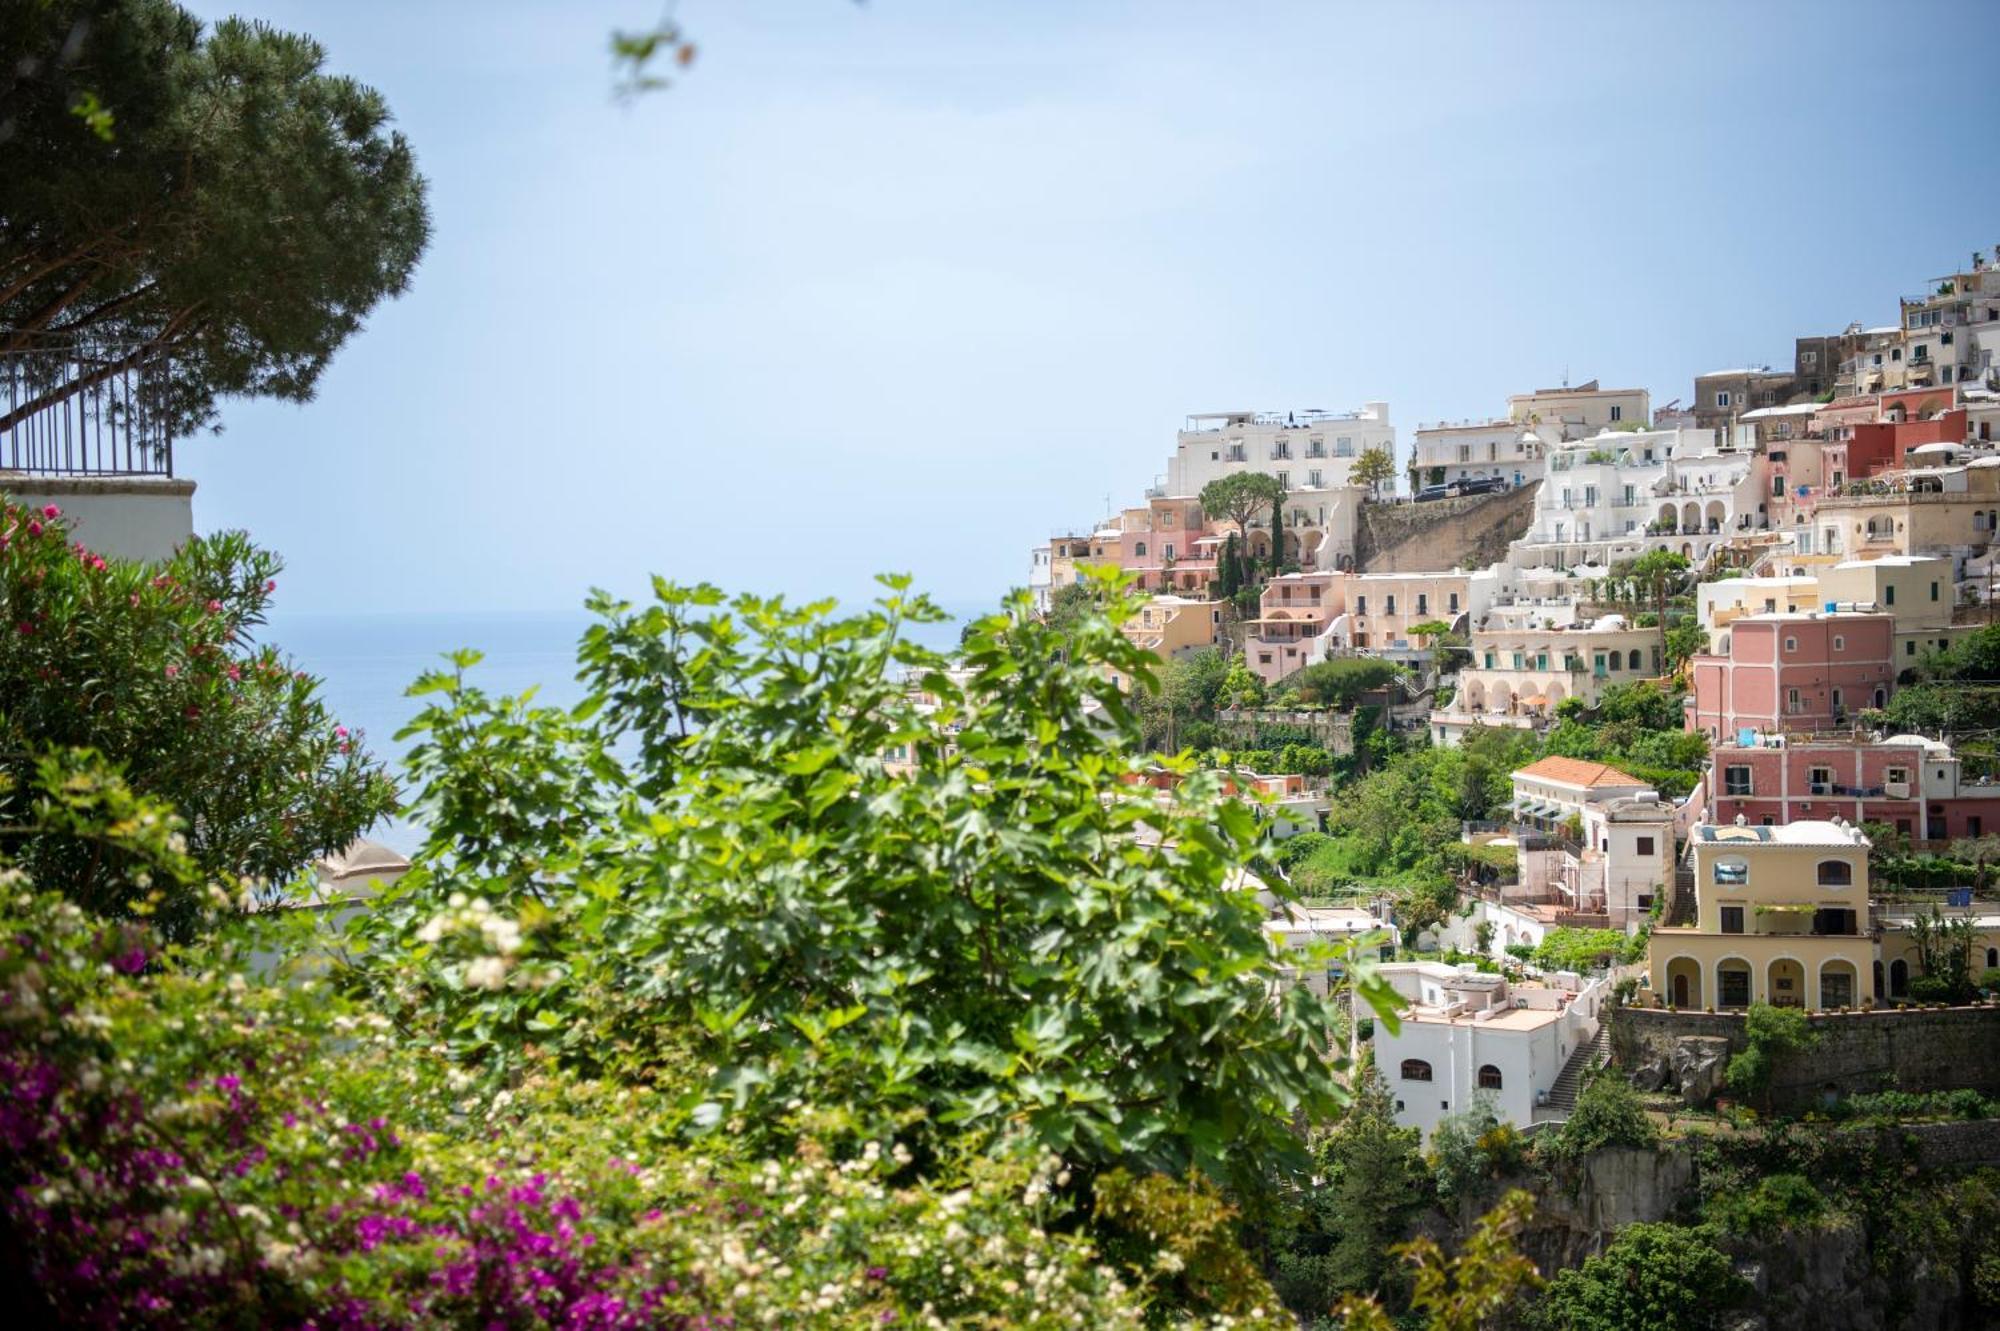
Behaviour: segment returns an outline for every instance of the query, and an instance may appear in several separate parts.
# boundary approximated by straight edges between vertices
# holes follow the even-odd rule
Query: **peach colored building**
[[[1893,655],[1894,617],[1879,613],[1825,613],[1814,611],[1751,615],[1738,618],[1716,634],[1715,651],[1692,657],[1693,697],[1687,716],[1687,728],[1714,738],[1744,730],[1813,732],[1845,726],[1863,708],[1885,706],[1899,669]]]
[[[1655,628],[1632,628],[1622,616],[1610,614],[1585,627],[1512,627],[1475,630],[1471,636],[1471,664],[1459,672],[1457,689],[1446,706],[1431,712],[1432,741],[1446,745],[1455,745],[1465,730],[1476,724],[1530,728],[1548,724],[1560,703],[1574,696],[1593,704],[1608,685],[1658,677],[1662,669],[1660,632]]]

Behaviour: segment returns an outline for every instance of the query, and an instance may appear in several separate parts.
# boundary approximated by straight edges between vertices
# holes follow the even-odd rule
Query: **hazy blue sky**
[[[223,436],[182,445],[201,527],[246,526],[288,556],[287,610],[543,608],[572,606],[592,583],[636,590],[648,573],[799,593],[867,594],[872,571],[901,568],[945,600],[988,600],[1024,578],[1030,544],[1134,499],[1164,465],[1185,412],[1390,403],[1406,449],[1414,422],[1490,414],[1515,390],[1592,377],[1686,399],[1695,373],[1747,361],[1787,362],[1793,334],[1894,320],[1896,297],[2000,240],[1991,4],[1102,4],[689,0],[679,10],[702,55],[673,90],[614,105],[606,34],[653,18],[654,0],[338,1],[199,3],[203,14],[244,13],[321,37],[334,67],[384,90],[431,180],[437,234],[412,290],[347,346],[310,406],[230,404]]]

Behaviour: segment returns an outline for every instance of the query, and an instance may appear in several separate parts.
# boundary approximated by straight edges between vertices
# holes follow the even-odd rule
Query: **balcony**
[[[0,355],[0,471],[43,477],[104,478],[131,477],[172,477],[175,414],[168,399],[169,384],[156,357],[126,344],[65,337]]]

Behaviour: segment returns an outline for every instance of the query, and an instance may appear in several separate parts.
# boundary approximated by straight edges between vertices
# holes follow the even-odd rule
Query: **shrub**
[[[1602,969],[1624,955],[1630,940],[1623,930],[1558,927],[1549,930],[1529,958],[1539,968],[1554,971],[1588,971]]]
[[[1600,1072],[1580,1094],[1573,1113],[1558,1131],[1543,1138],[1537,1152],[1554,1160],[1571,1160],[1611,1145],[1649,1150],[1658,1144],[1659,1134],[1629,1083],[1614,1071],[1607,1069]]]
[[[903,1141],[922,1158],[966,1143],[1003,1150],[1016,1133],[1091,1167],[1208,1171],[1254,1187],[1264,1170],[1305,1164],[1290,1122],[1329,1114],[1340,1093],[1324,1051],[1336,1026],[1332,1004],[1297,985],[1272,1002],[1275,974],[1256,899],[1227,885],[1259,842],[1252,810],[1222,795],[1221,774],[1166,760],[1184,778],[1164,801],[1152,790],[1106,799],[1137,768],[1132,717],[1111,672],[1146,682],[1155,662],[1118,631],[1132,604],[1114,585],[1058,639],[1022,598],[972,627],[953,676],[902,632],[941,613],[896,582],[877,608],[855,616],[661,583],[645,609],[600,596],[580,654],[587,699],[572,712],[486,696],[459,668],[425,678],[411,759],[431,836],[412,871],[361,925],[378,954],[354,979],[408,1027],[451,1045],[475,1067],[506,1067],[546,1048],[580,1071],[647,1081],[691,1064],[709,1071],[680,1109],[695,1135],[734,1123],[761,1135],[795,1102],[851,1106],[858,1131]],[[477,933],[456,903],[480,901],[521,922],[515,954],[463,956],[442,945]],[[904,687],[904,670],[923,679],[924,705]],[[1361,970],[1364,1000],[1391,1002]]]
[[[1764,1003],[1753,1003],[1745,1016],[1746,1049],[1731,1058],[1725,1073],[1728,1086],[1737,1095],[1758,1100],[1768,1106],[1768,1090],[1775,1064],[1778,1060],[1811,1047],[1817,1040],[1804,1013],[1797,1008],[1779,1007]]]
[[[51,894],[31,894],[15,879],[0,904],[0,988],[16,997],[0,1027],[0,1071],[12,1089],[0,1126],[0,1229],[10,1287],[34,1292],[19,1314],[32,1322],[109,1325],[405,1327],[897,1324],[930,1312],[954,1324],[1139,1326],[1166,1310],[1152,1272],[1119,1275],[1070,1223],[1059,1161],[976,1159],[919,1179],[900,1148],[861,1147],[841,1159],[795,1114],[793,1150],[759,1161],[722,1136],[695,1152],[675,1145],[671,1094],[575,1077],[542,1063],[510,1089],[472,1081],[448,1060],[402,1039],[383,1016],[337,1000],[320,984],[268,985],[213,957],[162,950],[142,927],[105,924]],[[1207,1303],[1249,1317],[1262,1283],[1220,1251],[1223,1213],[1207,1194],[1158,1179],[1147,1188],[1148,1213],[1174,1215],[1219,1283]]]
[[[1727,1314],[1749,1300],[1753,1289],[1734,1272],[1730,1259],[1701,1231],[1670,1224],[1637,1223],[1621,1229],[1604,1253],[1587,1259],[1580,1268],[1560,1272],[1529,1310],[1529,1324],[1544,1331],[1568,1331],[1588,1327],[1644,1327],[1667,1331],[1710,1331],[1726,1324]]]
[[[180,813],[187,851],[206,878],[282,885],[322,854],[338,850],[394,806],[394,789],[354,736],[338,725],[317,695],[317,682],[250,637],[262,625],[281,564],[238,533],[190,539],[171,559],[156,565],[99,556],[69,541],[59,511],[0,504],[0,598],[8,630],[0,635],[0,824],[20,824],[37,762],[51,749],[91,748],[139,794],[166,800]],[[209,905],[199,893],[175,893],[165,881],[127,894],[131,882],[97,842],[66,828],[48,828],[13,848],[19,862],[45,889],[62,891],[93,912],[129,918],[144,914],[172,938],[187,938]]]
[[[1815,1225],[1827,1212],[1828,1202],[1806,1177],[1793,1172],[1762,1176],[1746,1189],[1726,1190],[1706,1200],[1705,1214],[1730,1232],[1758,1238]]]
[[[1279,865],[1288,870],[1315,854],[1331,843],[1331,839],[1324,834],[1316,832],[1304,832],[1277,843],[1274,854]]]

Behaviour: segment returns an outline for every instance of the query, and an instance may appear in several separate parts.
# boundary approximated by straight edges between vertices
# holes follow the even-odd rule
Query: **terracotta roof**
[[[1516,778],[1525,777],[1554,781],[1586,788],[1602,786],[1645,786],[1643,781],[1606,764],[1551,755],[1513,773]]]

